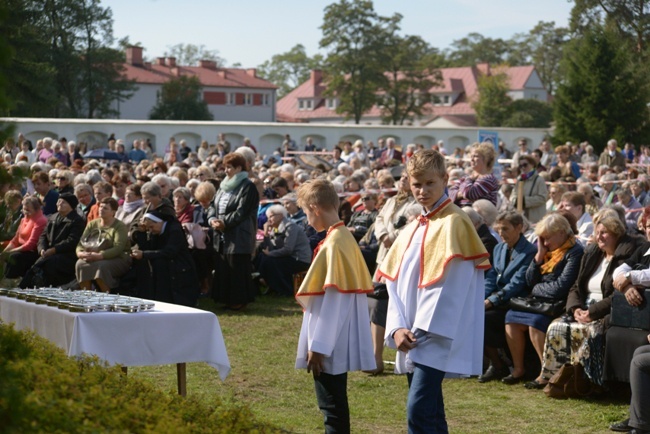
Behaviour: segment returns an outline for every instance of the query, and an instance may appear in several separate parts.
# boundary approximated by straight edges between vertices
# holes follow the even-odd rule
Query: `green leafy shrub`
[[[48,341],[32,333],[17,331],[11,326],[0,323],[0,426],[3,433],[47,432],[58,433],[271,433],[283,431],[269,425],[256,422],[248,408],[215,402],[211,407],[190,398],[184,398],[172,393],[165,393],[149,384],[126,376],[119,367],[110,367],[95,357],[85,356],[73,359],[66,356],[64,352]]]

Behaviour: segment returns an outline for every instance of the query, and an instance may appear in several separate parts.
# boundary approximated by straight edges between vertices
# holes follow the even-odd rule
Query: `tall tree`
[[[510,107],[512,103],[512,99],[506,94],[510,88],[508,76],[505,72],[499,72],[498,67],[493,69],[492,75],[481,75],[478,79],[478,99],[471,104],[475,110],[479,126],[497,127],[502,125],[510,115]]]
[[[385,71],[384,78],[379,87],[378,104],[382,113],[382,121],[387,124],[402,125],[406,122],[411,122],[416,118],[420,118],[429,112],[431,100],[430,89],[441,82],[441,74],[436,68],[440,63],[440,54],[419,36],[408,36],[402,37],[394,33],[384,48],[382,61]]]
[[[298,44],[287,52],[275,55],[269,60],[258,66],[258,72],[261,77],[266,79],[278,86],[278,98],[287,94],[309,78],[311,69],[322,69],[323,65],[323,57],[319,53],[312,57],[307,56],[305,48],[302,44]]]
[[[379,16],[374,10],[372,0],[341,0],[326,7],[322,28],[323,34],[319,47],[328,49],[325,72],[328,83],[327,95],[335,96],[340,100],[336,111],[359,123],[363,114],[375,104],[378,87],[384,78],[383,74],[385,65],[381,64],[382,51],[387,39],[396,29],[401,19],[401,15],[397,14],[389,18]]]
[[[546,88],[550,94],[554,94],[557,85],[561,80],[560,62],[562,58],[564,47],[568,40],[569,32],[568,28],[556,27],[554,22],[546,22],[540,21],[530,32],[523,34],[518,34],[513,37],[513,44],[517,45],[518,56],[521,59],[520,64],[533,64]]]
[[[628,39],[637,52],[642,53],[647,49],[650,36],[650,3],[646,0],[576,0],[571,12],[571,29],[575,32],[582,33],[596,25],[601,25],[610,30],[616,30],[623,38]]]
[[[164,52],[166,57],[175,57],[178,64],[185,66],[197,66],[200,60],[211,60],[216,62],[218,67],[222,67],[226,65],[226,60],[219,56],[219,51],[207,49],[203,44],[199,45],[179,43],[175,45],[168,47],[168,51]]]
[[[453,41],[451,45],[452,49],[446,50],[447,59],[449,66],[471,66],[480,63],[500,64],[509,61],[510,53],[512,46],[506,41],[500,38],[494,39],[485,37],[478,33],[474,32],[463,38]]]
[[[5,71],[8,71],[11,63],[11,59],[13,54],[13,50],[9,43],[6,32],[0,31],[0,116],[7,114],[11,106],[10,100],[7,94],[7,90],[9,87],[9,83],[5,75]],[[5,29],[9,18],[9,11],[7,6],[3,4],[0,4],[0,29]],[[12,128],[11,126],[0,122],[0,142],[4,144],[4,140],[8,138],[11,133]]]
[[[548,128],[553,120],[553,111],[552,107],[549,103],[533,99],[521,99],[511,102],[509,109],[509,116],[502,122],[501,126],[515,128]]]
[[[650,99],[650,93],[645,71],[637,67],[633,47],[616,33],[598,26],[586,30],[583,36],[573,40],[568,44],[563,63],[566,73],[563,81],[558,88],[554,104],[555,108],[556,136],[561,140],[588,141],[601,150],[608,139],[616,138],[622,141],[647,142],[649,129],[648,120],[649,112],[646,104]]]
[[[165,83],[158,94],[156,104],[152,109],[149,115],[150,119],[161,120],[213,120],[213,116],[210,112],[206,103],[202,98],[202,89],[201,84],[197,77],[193,76],[181,76],[172,79]]]

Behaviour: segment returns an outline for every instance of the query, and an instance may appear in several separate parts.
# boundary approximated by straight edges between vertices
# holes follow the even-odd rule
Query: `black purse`
[[[640,291],[644,298],[643,303],[639,306],[631,306],[627,301],[623,293],[616,291],[613,295],[610,321],[610,325],[622,327],[646,330],[650,330],[650,306],[648,302],[650,298],[650,289],[645,289]]]
[[[368,293],[366,297],[372,298],[378,300],[387,300],[389,299],[389,295],[388,293],[386,284],[382,283],[374,283],[374,290],[372,293]]]
[[[554,318],[558,317],[564,312],[566,303],[565,300],[558,300],[540,297],[530,296],[532,297],[514,297],[510,299],[510,305],[511,309],[518,311],[540,314]]]

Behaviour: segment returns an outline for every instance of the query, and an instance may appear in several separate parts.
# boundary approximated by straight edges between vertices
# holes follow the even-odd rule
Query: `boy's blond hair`
[[[336,191],[332,183],[326,180],[320,179],[313,180],[310,180],[300,186],[297,193],[297,198],[298,206],[304,209],[313,204],[325,209],[329,209],[338,210],[340,204],[340,200]]]
[[[433,171],[438,176],[443,178],[447,175],[444,157],[438,151],[432,150],[423,150],[414,154],[407,164],[407,172],[409,176],[420,176],[429,171]]]

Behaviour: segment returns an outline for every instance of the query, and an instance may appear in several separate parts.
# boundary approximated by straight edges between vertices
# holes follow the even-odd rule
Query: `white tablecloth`
[[[70,357],[84,353],[96,355],[112,364],[118,363],[127,366],[137,366],[194,362],[205,362],[217,369],[223,381],[231,369],[218,319],[214,313],[167,303],[155,302],[155,308],[151,311],[135,313],[74,313],[53,307],[26,302],[22,300],[0,296],[0,319],[7,323],[14,323],[17,329],[30,329],[64,349]]]

